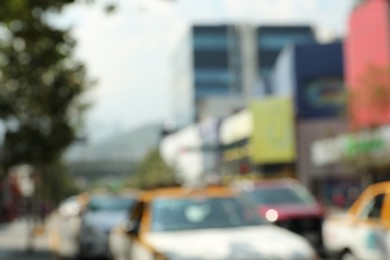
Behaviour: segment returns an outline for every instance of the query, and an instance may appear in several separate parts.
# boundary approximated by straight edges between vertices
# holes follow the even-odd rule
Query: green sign
[[[384,141],[378,137],[374,137],[366,140],[357,140],[356,138],[350,137],[347,140],[347,145],[345,149],[345,152],[348,157],[354,157],[360,154],[364,154],[366,153],[378,151],[384,147]]]

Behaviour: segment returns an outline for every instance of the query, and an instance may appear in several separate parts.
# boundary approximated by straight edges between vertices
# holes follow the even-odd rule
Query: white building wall
[[[182,32],[180,38],[174,48],[172,59],[171,80],[172,84],[171,89],[171,100],[170,104],[172,112],[172,117],[171,127],[176,128],[180,128],[190,124],[194,121],[195,108],[193,100],[194,100],[194,94],[192,60],[192,42],[191,38],[192,36],[188,27],[182,29]]]
[[[275,95],[282,96],[295,96],[295,84],[296,80],[294,75],[295,75],[294,67],[295,58],[293,45],[285,47],[279,55],[276,61],[273,72],[272,79],[273,91]]]
[[[211,97],[207,97],[203,98],[199,105],[199,114],[200,120],[204,120],[210,118],[218,118],[227,116],[238,110],[240,110],[246,107],[247,103],[243,94],[238,96],[233,96]]]
[[[184,186],[192,186],[200,184],[203,172],[204,172],[203,165],[203,158],[201,150],[202,144],[199,128],[197,125],[191,125],[162,139],[160,146],[160,153],[167,164],[175,168],[177,175],[183,182]]]

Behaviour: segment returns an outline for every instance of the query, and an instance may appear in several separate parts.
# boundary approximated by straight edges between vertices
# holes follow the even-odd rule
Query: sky
[[[118,5],[116,13],[106,14],[102,8],[107,0],[98,0],[95,5],[75,4],[68,7],[58,21],[58,26],[71,26],[73,36],[77,40],[76,57],[86,64],[89,75],[98,82],[86,98],[93,100],[93,106],[86,115],[86,130],[88,140],[95,143],[122,132],[137,128],[149,123],[160,122],[168,123],[172,118],[169,89],[171,77],[175,73],[172,69],[171,62],[172,56],[175,52],[175,47],[192,23],[221,23],[225,21],[260,24],[301,24],[308,23],[316,27],[320,39],[326,40],[344,35],[353,0],[125,0],[114,0]]]

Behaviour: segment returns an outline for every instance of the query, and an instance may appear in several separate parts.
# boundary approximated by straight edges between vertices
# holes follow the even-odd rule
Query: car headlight
[[[267,211],[265,216],[268,221],[273,222],[277,221],[279,217],[279,216],[278,212],[274,209],[271,209],[267,210]]]

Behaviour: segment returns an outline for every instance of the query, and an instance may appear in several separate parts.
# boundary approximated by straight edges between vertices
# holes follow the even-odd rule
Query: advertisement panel
[[[350,134],[339,135],[335,137],[331,137],[318,140],[313,143],[311,149],[311,159],[314,165],[319,166],[324,166],[342,162],[353,162],[356,166],[361,165],[375,166],[382,165],[389,165],[390,141],[390,126],[384,126],[373,130],[361,131]]]
[[[295,140],[294,119],[294,115],[292,99],[289,97],[273,97],[255,101],[250,104],[250,108],[253,116],[253,127],[254,127],[250,141],[250,150],[251,158],[254,163],[265,164],[291,162],[295,160]]]
[[[220,133],[220,144],[227,145],[249,138],[253,130],[252,120],[252,116],[251,111],[245,109],[224,119],[221,124]]]

